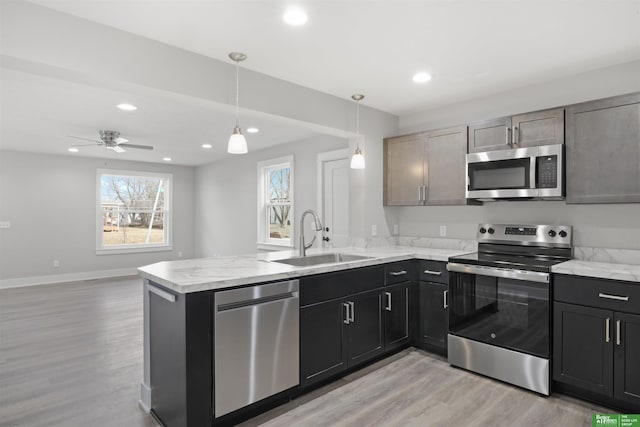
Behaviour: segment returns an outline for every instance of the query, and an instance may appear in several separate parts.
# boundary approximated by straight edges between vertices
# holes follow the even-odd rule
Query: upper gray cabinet
[[[424,132],[416,134],[384,139],[384,205],[389,206],[436,205],[455,205],[466,204],[465,193],[465,156],[467,148],[467,129],[465,125],[452,128]]]
[[[469,125],[469,153],[548,145],[560,144],[564,143],[564,108],[557,108],[513,116],[473,123]]]
[[[627,203],[640,202],[640,93],[626,95],[578,104],[568,107],[566,119],[567,203]]]

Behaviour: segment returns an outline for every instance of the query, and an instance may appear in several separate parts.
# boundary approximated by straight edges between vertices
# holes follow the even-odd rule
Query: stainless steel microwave
[[[467,154],[466,159],[467,185],[466,198],[484,201],[497,200],[532,199],[564,200],[564,144],[531,147]]]

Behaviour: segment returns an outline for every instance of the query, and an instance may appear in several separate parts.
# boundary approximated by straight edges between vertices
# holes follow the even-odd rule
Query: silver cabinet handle
[[[516,126],[513,127],[512,143],[513,147],[517,146],[518,145],[519,135],[519,128]]]
[[[422,186],[419,186],[418,191],[419,195],[418,197],[418,201],[421,202],[422,200]]]
[[[434,275],[439,276],[442,274],[442,271],[424,270],[424,274]]]
[[[448,308],[448,290],[444,290],[446,291],[443,291],[443,308],[446,309]]]
[[[426,204],[428,197],[428,186],[424,186],[423,195],[423,200]]]
[[[605,342],[608,343],[610,342],[610,318],[606,318],[605,323]]]
[[[387,303],[385,309],[388,311],[392,311],[392,296],[390,292],[385,292],[385,294],[387,298]]]
[[[349,313],[350,307],[348,303],[343,303],[343,307],[345,308],[345,317],[343,321],[345,324],[349,324],[350,317]]]
[[[620,346],[621,342],[621,332],[620,327],[621,329],[621,324],[620,320],[616,320],[616,345]]]
[[[601,298],[609,299],[623,301],[629,301],[629,297],[627,296],[621,296],[608,294],[600,293],[599,294],[598,296]]]
[[[350,320],[351,323],[355,322],[355,313],[354,302],[349,302],[351,316],[349,320]]]
[[[510,139],[510,135],[511,129],[510,127],[506,127],[506,132],[505,136],[506,140],[506,144],[509,148],[511,146]]]
[[[148,285],[148,290],[158,296],[170,302],[175,302],[176,298],[176,296],[172,294],[154,286],[150,285]]]
[[[405,270],[400,270],[402,271],[393,272],[389,272],[389,275],[395,276],[399,276],[407,274],[407,271]]]

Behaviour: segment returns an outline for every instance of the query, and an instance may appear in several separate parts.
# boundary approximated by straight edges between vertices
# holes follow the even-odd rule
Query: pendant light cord
[[[236,108],[235,112],[236,120],[236,127],[239,127],[239,75],[239,63],[240,62],[236,61]]]
[[[361,102],[357,101],[357,114],[356,121],[357,139],[357,149],[359,149],[359,142],[360,138],[359,129],[359,111],[360,103]]]

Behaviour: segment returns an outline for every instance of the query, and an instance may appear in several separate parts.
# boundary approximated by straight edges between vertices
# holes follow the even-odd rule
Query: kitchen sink
[[[277,260],[270,260],[274,262],[282,263],[300,267],[320,265],[362,260],[372,258],[365,256],[344,254],[338,253],[327,253],[329,254],[310,255],[303,257],[295,257]]]

